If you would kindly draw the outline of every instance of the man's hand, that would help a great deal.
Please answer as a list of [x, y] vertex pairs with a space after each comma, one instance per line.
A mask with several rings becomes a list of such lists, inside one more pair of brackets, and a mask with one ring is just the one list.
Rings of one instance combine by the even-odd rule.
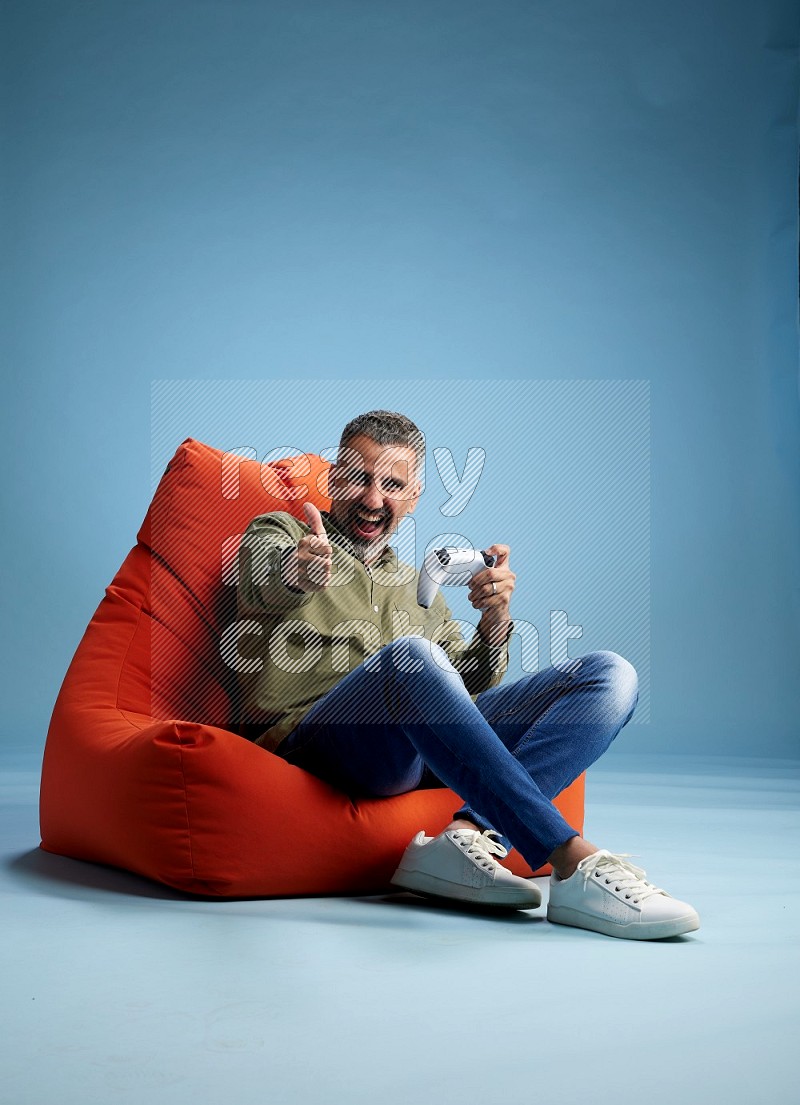
[[499, 644], [505, 641], [511, 622], [510, 601], [515, 585], [516, 575], [508, 566], [510, 547], [503, 544], [495, 544], [484, 550], [495, 557], [495, 564], [478, 573], [473, 577], [468, 597], [473, 607], [483, 612], [478, 628], [484, 639], [491, 644]]
[[319, 510], [312, 503], [304, 502], [303, 507], [311, 532], [300, 540], [295, 551], [284, 556], [282, 573], [284, 581], [292, 588], [308, 593], [324, 590], [329, 584], [332, 571], [332, 552]]

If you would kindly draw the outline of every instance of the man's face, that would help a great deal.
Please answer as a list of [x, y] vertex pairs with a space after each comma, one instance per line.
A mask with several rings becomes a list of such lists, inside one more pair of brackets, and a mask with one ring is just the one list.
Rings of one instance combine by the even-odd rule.
[[417, 478], [415, 451], [410, 447], [398, 445], [382, 445], [363, 435], [356, 435], [339, 451], [336, 463], [330, 470], [329, 491], [332, 497], [330, 517], [351, 542], [356, 556], [366, 563], [376, 559], [386, 546], [403, 517], [414, 510], [420, 493], [420, 483]]

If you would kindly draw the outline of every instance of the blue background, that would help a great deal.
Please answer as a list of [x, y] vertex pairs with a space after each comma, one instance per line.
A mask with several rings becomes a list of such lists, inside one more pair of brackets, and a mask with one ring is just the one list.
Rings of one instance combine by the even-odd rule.
[[[797, 165], [798, 13], [783, 0], [679, 2], [666, 6], [624, 0], [392, 3], [33, 2], [3, 3], [3, 260], [3, 724], [8, 740], [40, 746], [61, 678], [90, 615], [132, 542], [151, 491], [151, 381], [290, 380], [294, 395], [264, 406], [262, 450], [284, 442], [312, 449], [331, 443], [332, 420], [383, 403], [409, 410], [437, 446], [467, 441], [500, 456], [507, 431], [506, 397], [516, 381], [649, 381], [651, 490], [649, 552], [651, 719], [622, 736], [630, 749], [787, 757], [797, 754], [800, 597], [798, 592]], [[541, 530], [511, 513], [515, 569], [536, 604]], [[231, 448], [223, 404], [202, 419], [174, 412], [174, 449], [186, 435]], [[516, 454], [537, 448], [520, 424], [541, 428], [531, 391], [522, 390], [513, 423]], [[556, 519], [565, 488], [552, 479], [552, 497], [536, 489], [537, 518]], [[598, 586], [621, 592], [631, 564], [609, 557]], [[588, 427], [564, 455], [574, 462], [592, 439]], [[579, 466], [572, 463], [569, 488], [581, 486]]]

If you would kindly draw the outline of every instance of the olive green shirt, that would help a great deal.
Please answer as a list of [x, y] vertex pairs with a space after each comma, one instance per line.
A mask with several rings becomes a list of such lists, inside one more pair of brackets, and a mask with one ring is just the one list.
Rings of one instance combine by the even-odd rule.
[[500, 683], [508, 663], [508, 644], [490, 646], [477, 630], [467, 644], [440, 591], [427, 611], [416, 600], [418, 574], [414, 567], [399, 560], [390, 546], [368, 567], [352, 554], [352, 546], [326, 513], [321, 514], [332, 551], [332, 577], [326, 589], [306, 594], [290, 589], [281, 577], [281, 557], [311, 531], [309, 526], [284, 511], [258, 515], [251, 522], [240, 544], [237, 600], [236, 666], [239, 672], [240, 702], [247, 725], [264, 727], [255, 742], [272, 751], [294, 729], [308, 710], [349, 672], [399, 636], [420, 635], [441, 645], [472, 697]]

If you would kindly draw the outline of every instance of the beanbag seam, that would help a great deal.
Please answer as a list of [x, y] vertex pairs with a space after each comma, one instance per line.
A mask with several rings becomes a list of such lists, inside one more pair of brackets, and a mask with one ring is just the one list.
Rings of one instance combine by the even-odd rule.
[[117, 684], [114, 702], [116, 709], [123, 710], [120, 701], [120, 688], [124, 672], [126, 671], [128, 656], [135, 640], [143, 614], [143, 607], [140, 603], [138, 610], [137, 618], [133, 626], [129, 641], [125, 651], [124, 657], [119, 669], [117, 676]]

